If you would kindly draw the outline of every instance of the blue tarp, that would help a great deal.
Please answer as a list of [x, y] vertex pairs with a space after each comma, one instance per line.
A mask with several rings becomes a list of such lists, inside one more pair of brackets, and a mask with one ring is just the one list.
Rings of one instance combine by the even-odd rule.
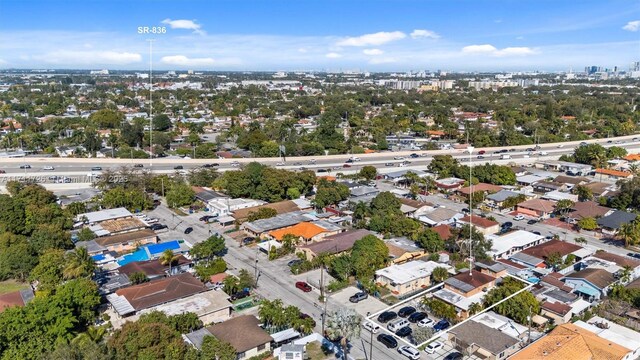
[[173, 240], [168, 242], [151, 245], [148, 246], [147, 249], [149, 253], [152, 256], [159, 254], [169, 249], [172, 250], [176, 250], [180, 248], [180, 244], [177, 240]]

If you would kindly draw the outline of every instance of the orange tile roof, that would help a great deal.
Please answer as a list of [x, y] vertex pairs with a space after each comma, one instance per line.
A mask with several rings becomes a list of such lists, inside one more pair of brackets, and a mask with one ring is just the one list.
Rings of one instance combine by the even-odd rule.
[[429, 130], [426, 132], [428, 135], [443, 136], [445, 135], [445, 133], [444, 131], [436, 130]]
[[640, 161], [640, 154], [629, 154], [623, 158], [626, 160], [629, 161]]
[[297, 237], [301, 237], [305, 239], [309, 239], [317, 235], [327, 231], [327, 230], [319, 226], [309, 222], [302, 222], [293, 226], [272, 231], [268, 234], [280, 242], [283, 238], [286, 234], [291, 234]]
[[566, 323], [558, 326], [546, 336], [533, 343], [521, 351], [511, 356], [510, 360], [593, 360], [597, 359], [606, 360], [614, 360], [623, 359], [630, 350], [599, 337], [594, 333], [573, 324]]
[[364, 153], [367, 154], [375, 153], [379, 152], [377, 150], [369, 149], [364, 149]]
[[317, 177], [318, 181], [320, 179], [324, 179], [328, 181], [336, 181], [336, 177], [334, 176], [330, 176], [326, 175], [328, 176], [319, 176]]
[[619, 177], [628, 177], [632, 175], [632, 174], [628, 172], [609, 169], [607, 169], [599, 168], [595, 170], [596, 173], [600, 173], [606, 175], [614, 176]]

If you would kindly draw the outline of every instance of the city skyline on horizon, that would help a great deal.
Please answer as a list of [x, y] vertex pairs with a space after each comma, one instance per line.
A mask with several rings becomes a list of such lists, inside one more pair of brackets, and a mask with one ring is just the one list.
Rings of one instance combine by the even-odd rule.
[[[580, 8], [570, 1], [464, 1], [454, 4], [442, 0], [425, 3], [413, 1], [372, 1], [363, 6], [361, 2], [313, 1], [292, 5], [285, 1], [262, 2], [253, 0], [239, 2], [223, 1], [212, 4], [202, 0], [185, 1], [179, 8], [169, 1], [94, 1], [91, 8], [76, 0], [63, 3], [5, 0], [0, 13], [0, 69], [76, 69], [149, 70], [149, 39], [154, 39], [153, 70], [240, 71], [357, 71], [386, 72], [431, 69], [459, 72], [568, 71], [580, 72], [586, 65], [627, 70], [630, 64], [638, 60], [640, 52], [640, 3], [622, 0], [603, 3], [593, 0], [582, 2]], [[140, 27], [167, 29], [165, 34], [148, 35], [137, 33]], [[73, 21], [64, 21], [69, 14], [73, 14]], [[127, 8], [128, 16], [122, 16], [122, 8]]]

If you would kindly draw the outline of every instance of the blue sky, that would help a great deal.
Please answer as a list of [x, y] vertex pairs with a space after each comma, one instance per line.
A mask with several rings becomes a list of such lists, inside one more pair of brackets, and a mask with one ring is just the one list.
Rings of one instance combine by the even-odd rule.
[[[153, 62], [156, 69], [235, 70], [359, 70], [386, 71], [420, 69], [439, 69], [463, 71], [506, 70], [580, 70], [589, 65], [628, 68], [630, 61], [640, 61], [640, 2], [623, 0], [596, 1], [526, 0], [495, 1], [473, 0], [386, 0], [351, 1], [213, 0], [66, 0], [0, 0], [0, 68], [22, 68], [147, 69], [149, 62], [149, 39], [154, 38]], [[167, 33], [153, 36], [136, 34], [139, 26], [167, 26]]]

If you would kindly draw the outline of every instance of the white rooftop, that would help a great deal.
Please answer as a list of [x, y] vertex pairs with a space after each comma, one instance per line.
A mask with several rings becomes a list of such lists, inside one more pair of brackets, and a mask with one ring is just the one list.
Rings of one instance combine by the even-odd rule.
[[[633, 351], [640, 348], [640, 333], [620, 325], [614, 323], [598, 316], [594, 316], [586, 323], [581, 320], [574, 323], [575, 325], [592, 332], [602, 338], [612, 342], [630, 350]], [[605, 329], [601, 328], [594, 324], [599, 323], [607, 324], [609, 328]]]
[[499, 315], [492, 311], [489, 311], [471, 319], [476, 322], [481, 323], [491, 328], [496, 329], [506, 334], [515, 338], [519, 337], [527, 331], [527, 327], [520, 324], [506, 317]]
[[523, 248], [540, 240], [544, 239], [544, 237], [524, 230], [517, 230], [500, 236], [496, 235], [488, 235], [487, 238], [492, 240], [492, 248], [488, 253], [498, 257], [503, 254], [514, 248], [519, 249]]
[[116, 219], [129, 217], [132, 216], [132, 213], [123, 207], [120, 208], [108, 209], [92, 212], [80, 214], [76, 217], [81, 220], [84, 216], [87, 219], [88, 223], [93, 223]]
[[485, 292], [480, 292], [469, 297], [465, 297], [450, 290], [443, 288], [433, 293], [434, 296], [456, 307], [466, 311], [474, 303], [482, 303], [483, 299], [485, 295]]
[[375, 271], [376, 276], [382, 276], [397, 284], [404, 284], [409, 282], [415, 280], [431, 276], [431, 274], [436, 267], [445, 267], [448, 271], [451, 267], [447, 265], [438, 263], [433, 261], [425, 261], [417, 260], [398, 265], [394, 265]]
[[565, 200], [570, 200], [574, 202], [578, 202], [578, 195], [576, 195], [568, 193], [555, 190], [546, 193], [541, 197], [544, 199], [555, 201]]

